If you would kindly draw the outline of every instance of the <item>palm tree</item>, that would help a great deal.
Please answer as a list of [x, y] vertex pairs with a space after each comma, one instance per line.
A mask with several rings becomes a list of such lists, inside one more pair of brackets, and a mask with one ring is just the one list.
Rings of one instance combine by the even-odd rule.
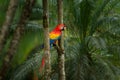
[[[64, 0], [63, 4], [64, 6], [64, 22], [65, 22], [67, 26], [67, 30], [65, 34], [66, 35], [65, 40], [65, 45], [64, 43], [66, 55], [65, 56], [66, 80], [115, 80], [119, 80], [120, 70], [120, 59], [119, 52], [120, 54], [119, 47], [120, 43], [119, 28], [120, 19], [119, 15], [120, 11], [119, 9], [120, 5], [119, 4], [119, 0], [68, 0]], [[30, 55], [29, 54], [34, 47], [42, 43], [43, 42], [42, 37], [43, 36], [42, 32], [43, 30], [41, 25], [42, 23], [40, 18], [40, 21], [36, 21], [39, 19], [31, 21], [30, 21], [26, 27], [25, 28], [26, 34], [22, 37], [18, 47], [17, 54], [15, 54], [12, 64], [12, 68], [11, 66], [9, 72], [15, 74], [11, 76], [10, 74], [6, 75], [9, 77], [10, 75], [13, 80], [27, 80], [26, 77], [27, 74], [30, 78], [29, 72], [33, 72], [35, 69], [38, 76], [41, 80], [45, 76], [36, 71], [40, 68], [39, 67], [43, 52], [44, 51], [36, 50], [39, 52], [35, 52], [39, 54], [36, 54]], [[51, 79], [58, 79], [58, 75], [57, 58], [56, 50], [53, 48], [51, 50], [51, 62], [52, 68], [51, 75]], [[56, 8], [57, 1], [55, 0], [50, 0], [50, 14], [49, 12], [50, 18], [50, 26], [52, 26], [57, 23], [56, 18], [57, 20], [57, 13], [56, 15], [57, 6]], [[42, 14], [42, 8], [40, 8], [36, 10], [39, 10]], [[32, 58], [25, 59], [29, 56], [28, 55]]]
[[26, 2], [26, 3], [24, 7], [23, 13], [20, 20], [18, 24], [18, 26], [15, 31], [13, 38], [10, 44], [10, 46], [6, 55], [3, 61], [2, 68], [0, 72], [1, 80], [5, 79], [5, 75], [9, 66], [10, 66], [10, 63], [13, 57], [14, 53], [16, 53], [17, 46], [22, 35], [24, 31], [24, 27], [26, 23], [26, 19], [27, 21], [30, 15], [31, 10], [32, 6], [33, 8], [34, 0], [31, 1], [29, 0], [27, 1]]
[[[64, 43], [64, 36], [62, 31], [62, 35], [60, 40], [58, 44], [60, 45], [58, 46], [62, 49], [55, 48], [57, 49], [58, 57], [58, 61], [59, 75], [59, 80], [65, 80], [65, 62], [64, 64], [65, 60], [64, 53], [65, 55], [64, 49], [64, 45], [63, 47]], [[63, 1], [61, 0], [57, 0], [58, 12], [58, 24], [63, 23]], [[59, 50], [64, 50], [62, 52]]]
[[12, 23], [12, 22], [14, 18], [15, 13], [17, 8], [18, 2], [17, 0], [11, 0], [9, 3], [8, 9], [6, 13], [6, 18], [1, 29], [0, 36], [0, 53], [2, 53], [1, 50], [3, 49], [4, 45], [4, 44], [6, 40], [5, 40], [9, 32], [9, 28]]
[[[67, 78], [69, 80], [75, 80], [73, 79], [80, 80], [99, 80], [97, 79], [104, 80], [115, 80], [115, 76], [112, 72], [111, 66], [105, 61], [104, 57], [108, 55], [107, 50], [107, 45], [106, 38], [102, 38], [100, 35], [102, 31], [102, 33], [105, 31], [110, 29], [107, 28], [109, 23], [110, 26], [111, 21], [109, 20], [110, 18], [113, 19], [114, 17], [115, 16], [108, 14], [109, 15], [105, 15], [113, 9], [111, 8], [115, 7], [118, 2], [118, 1], [107, 0], [105, 1], [83, 0], [78, 2], [77, 0], [76, 1], [72, 0], [71, 2], [66, 1], [70, 6], [69, 5], [70, 10], [68, 10], [68, 14], [65, 14], [70, 17], [65, 19], [69, 26], [69, 35], [67, 43], [72, 43], [70, 44], [66, 44], [66, 53], [68, 53], [72, 55], [68, 55], [67, 58], [66, 66], [71, 66], [71, 69], [70, 67], [66, 69], [68, 73]], [[112, 77], [109, 78], [107, 77], [108, 75]], [[103, 73], [101, 72], [102, 70], [103, 72]], [[67, 7], [66, 10], [67, 12]], [[105, 27], [100, 27], [103, 26]], [[67, 51], [70, 50], [72, 51]], [[112, 7], [110, 7], [111, 5]], [[112, 28], [114, 28], [113, 26]], [[102, 35], [104, 35], [103, 33]], [[106, 69], [106, 73], [105, 71]], [[108, 65], [105, 65], [106, 64]], [[100, 74], [101, 73], [103, 74]], [[111, 74], [108, 74], [109, 73]], [[72, 77], [69, 77], [70, 76]]]
[[43, 22], [44, 34], [45, 38], [44, 36], [44, 46], [45, 52], [44, 50], [45, 60], [45, 68], [46, 66], [45, 74], [45, 78], [46, 80], [50, 80], [51, 79], [50, 76], [51, 69], [50, 58], [50, 47], [49, 43], [50, 45], [49, 39], [50, 41], [49, 36], [49, 25], [48, 18], [49, 20], [48, 14], [49, 16], [48, 9], [49, 11], [48, 6], [48, 0], [43, 0]]

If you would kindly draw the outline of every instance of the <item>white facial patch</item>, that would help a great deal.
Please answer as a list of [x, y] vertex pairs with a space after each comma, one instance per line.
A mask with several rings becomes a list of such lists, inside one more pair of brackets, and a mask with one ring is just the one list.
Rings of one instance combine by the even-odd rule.
[[65, 27], [63, 26], [59, 28], [61, 29], [61, 30]]

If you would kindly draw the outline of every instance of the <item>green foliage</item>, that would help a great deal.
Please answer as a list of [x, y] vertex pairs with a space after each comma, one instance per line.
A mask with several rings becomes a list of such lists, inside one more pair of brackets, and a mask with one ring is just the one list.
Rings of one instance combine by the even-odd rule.
[[26, 61], [26, 59], [31, 51], [37, 46], [43, 44], [43, 33], [42, 26], [39, 25], [35, 23], [29, 23], [28, 26], [27, 26], [23, 36], [20, 41], [17, 53], [14, 58], [13, 60], [14, 64], [18, 64], [16, 65], [21, 64], [25, 59]]
[[39, 68], [42, 56], [42, 54], [37, 54], [35, 55], [31, 58], [25, 61], [25, 63], [20, 66], [14, 73], [11, 77], [11, 79], [9, 80], [23, 80], [28, 73], [29, 75], [29, 73], [37, 68]]
[[0, 28], [3, 23], [5, 18], [5, 17], [8, 5], [9, 1], [10, 0], [0, 0]]
[[[115, 80], [119, 80], [120, 78], [120, 25], [120, 4], [119, 0], [64, 0], [64, 21], [67, 27], [67, 31], [65, 33], [65, 49], [66, 55], [65, 53], [66, 61], [66, 80]], [[27, 25], [25, 28], [25, 33], [22, 37], [19, 44], [17, 52], [14, 56], [10, 70], [14, 70], [12, 72], [12, 76], [10, 75], [7, 76], [11, 76], [11, 80], [21, 80], [25, 79], [26, 75], [27, 75], [34, 70], [36, 70], [37, 72], [41, 59], [42, 55], [42, 51], [41, 50], [37, 50], [36, 55], [32, 56], [30, 54], [35, 47], [43, 43], [43, 39], [42, 20], [41, 22], [42, 16], [42, 5], [41, 0], [37, 0], [36, 4], [33, 9], [33, 13], [31, 14], [30, 21], [28, 21]], [[50, 31], [57, 23], [57, 9], [56, 4], [57, 4], [56, 0], [50, 0], [49, 3], [50, 13], [49, 11], [50, 25]], [[52, 64], [52, 68], [53, 72], [51, 74], [51, 78], [55, 80], [59, 79], [58, 78], [57, 59], [57, 55], [55, 49], [51, 49]], [[13, 25], [11, 26], [11, 30], [14, 31], [15, 26], [16, 28], [17, 21], [19, 21], [20, 13], [21, 15], [22, 8], [21, 8], [25, 1], [21, 0], [20, 1], [22, 2], [18, 2], [22, 5], [18, 7]], [[5, 17], [5, 11], [0, 11], [0, 17]], [[5, 51], [7, 50], [7, 46], [9, 46], [9, 43], [10, 39], [9, 37], [8, 41]], [[38, 73], [40, 78], [45, 76], [43, 75]], [[0, 22], [5, 20], [3, 19], [5, 18], [0, 18]]]
[[[72, 5], [73, 5], [68, 12], [69, 12], [67, 15], [71, 16], [65, 20], [67, 22], [69, 33], [68, 38], [69, 38], [66, 45], [68, 45], [66, 50], [67, 51], [65, 52], [69, 54], [65, 54], [70, 56], [67, 56], [66, 66], [67, 78], [69, 80], [75, 80], [73, 79], [80, 80], [78, 79], [85, 80], [119, 80], [118, 75], [120, 75], [119, 72], [120, 69], [118, 68], [120, 56], [116, 59], [115, 57], [119, 55], [119, 53], [115, 51], [118, 51], [119, 47], [120, 46], [117, 46], [119, 38], [117, 35], [119, 35], [119, 27], [120, 29], [119, 22], [120, 24], [119, 18], [120, 20], [119, 15], [114, 15], [117, 13], [110, 13], [107, 15], [105, 14], [113, 10], [114, 8], [119, 2], [118, 2], [114, 0], [108, 0], [104, 1], [104, 0], [93, 2], [91, 1], [93, 0], [84, 0], [79, 2], [76, 0], [76, 3], [72, 0], [70, 4], [69, 2], [69, 6]], [[110, 49], [108, 49], [109, 45], [113, 46], [113, 42], [116, 46], [117, 48], [117, 50], [114, 50], [112, 49], [115, 53], [109, 51]], [[112, 62], [113, 58], [115, 58], [116, 62], [116, 64], [112, 63], [115, 61]], [[88, 3], [92, 5], [91, 8], [89, 4], [86, 5], [84, 4]], [[115, 70], [116, 68], [118, 71], [118, 72]], [[88, 6], [89, 10], [87, 8]], [[109, 52], [110, 52], [112, 53], [110, 54]], [[116, 65], [117, 63], [117, 66], [114, 65]], [[109, 78], [107, 77], [110, 76]]]

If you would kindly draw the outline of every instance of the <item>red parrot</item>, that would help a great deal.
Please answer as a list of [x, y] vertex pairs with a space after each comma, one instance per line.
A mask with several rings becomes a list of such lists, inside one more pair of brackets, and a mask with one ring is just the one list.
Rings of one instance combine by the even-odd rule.
[[[66, 29], [66, 26], [63, 24], [59, 24], [49, 33], [50, 41], [50, 47], [53, 47], [51, 46], [56, 45], [56, 41], [60, 39], [61, 37], [62, 31]], [[42, 69], [45, 65], [45, 57], [43, 56], [40, 68], [40, 73]], [[43, 47], [44, 49], [44, 44]]]

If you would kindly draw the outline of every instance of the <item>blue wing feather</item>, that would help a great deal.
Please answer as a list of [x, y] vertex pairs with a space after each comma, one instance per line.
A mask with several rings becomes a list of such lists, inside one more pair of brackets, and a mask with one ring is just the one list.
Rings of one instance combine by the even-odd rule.
[[[51, 49], [52, 45], [55, 41], [60, 39], [61, 37], [60, 35], [58, 38], [54, 39], [50, 39], [50, 47]], [[42, 43], [41, 48], [44, 48], [44, 44], [43, 45]]]

